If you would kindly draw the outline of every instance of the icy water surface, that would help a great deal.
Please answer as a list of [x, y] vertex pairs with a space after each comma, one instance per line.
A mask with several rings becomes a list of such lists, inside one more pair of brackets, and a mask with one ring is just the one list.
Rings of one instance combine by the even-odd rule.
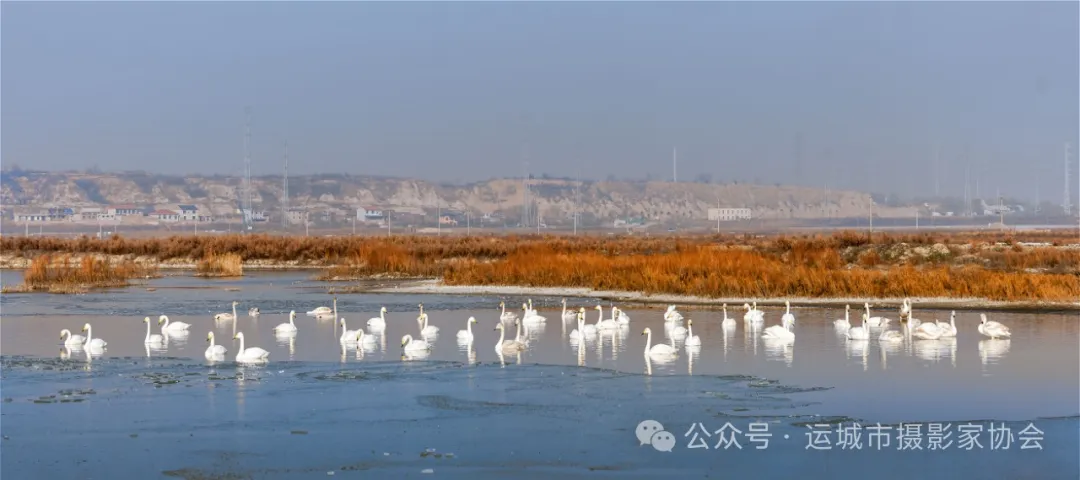
[[[323, 285], [306, 281], [307, 274], [257, 274], [240, 280], [158, 279], [143, 287], [77, 296], [4, 295], [0, 322], [3, 404], [2, 472], [5, 478], [41, 478], [52, 473], [80, 478], [296, 478], [333, 475], [353, 478], [436, 475], [500, 477], [701, 475], [716, 471], [788, 478], [793, 470], [814, 478], [851, 477], [859, 470], [887, 478], [1077, 478], [1080, 447], [1078, 325], [1076, 314], [989, 314], [1013, 329], [1011, 340], [989, 340], [977, 333], [978, 312], [958, 311], [958, 338], [948, 341], [907, 341], [883, 348], [876, 339], [850, 343], [831, 325], [842, 310], [797, 308], [794, 345], [776, 344], [745, 328], [741, 310], [728, 310], [736, 328], [721, 328], [721, 311], [683, 309], [703, 345], [687, 351], [680, 337], [672, 338], [659, 309], [626, 308], [631, 325], [576, 342], [567, 337], [578, 325], [562, 321], [557, 299], [534, 298], [547, 322], [525, 326], [530, 347], [519, 357], [496, 354], [499, 300], [521, 307], [522, 298], [398, 295], [338, 295], [338, 311], [350, 330], [360, 328], [385, 305], [387, 329], [359, 349], [339, 346], [340, 326], [304, 313], [332, 302]], [[163, 348], [146, 348], [144, 319], [163, 315], [192, 325], [188, 336], [169, 335]], [[58, 334], [64, 327], [78, 333], [85, 322], [109, 345], [101, 356], [63, 348]], [[420, 337], [417, 304], [422, 303], [438, 333], [429, 354], [402, 356], [401, 336]], [[247, 347], [258, 346], [271, 352], [269, 365], [237, 366], [233, 330], [245, 333]], [[653, 331], [653, 342], [673, 342], [680, 355], [671, 362], [646, 361], [644, 327]], [[230, 350], [226, 362], [207, 362], [203, 356], [208, 331]], [[298, 311], [296, 336], [276, 337], [272, 327], [288, 321], [287, 311]], [[652, 419], [666, 431], [643, 437], [653, 445], [640, 445], [638, 423]], [[569, 298], [571, 306], [586, 306], [588, 323], [598, 320], [595, 300]], [[477, 319], [472, 344], [456, 339], [470, 315]], [[229, 311], [232, 300], [239, 301], [237, 321], [215, 321], [212, 314]], [[947, 320], [948, 312], [918, 310], [915, 317]], [[778, 324], [782, 310], [767, 307], [765, 326]], [[874, 313], [895, 318], [895, 305]], [[259, 318], [246, 315], [252, 305], [261, 309]], [[18, 280], [5, 271], [3, 284]]]

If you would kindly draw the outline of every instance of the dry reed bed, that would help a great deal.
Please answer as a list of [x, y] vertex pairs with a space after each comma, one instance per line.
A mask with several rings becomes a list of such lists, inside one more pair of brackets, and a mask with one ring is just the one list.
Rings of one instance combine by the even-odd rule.
[[129, 280], [135, 278], [144, 278], [157, 275], [156, 269], [139, 265], [129, 259], [115, 264], [106, 259], [87, 256], [74, 263], [68, 254], [55, 258], [50, 255], [42, 255], [35, 258], [29, 268], [25, 271], [22, 284], [4, 289], [4, 293], [20, 292], [81, 293], [93, 288], [123, 287], [130, 285]]
[[196, 264], [196, 276], [209, 277], [237, 277], [243, 275], [243, 259], [239, 254], [233, 253], [218, 254], [210, 253]]
[[976, 233], [875, 234], [872, 238], [861, 232], [841, 232], [836, 234], [787, 236], [714, 235], [682, 237], [668, 236], [495, 236], [447, 237], [415, 236], [373, 237], [287, 237], [262, 235], [186, 236], [132, 240], [116, 237], [103, 240], [0, 237], [2, 251], [28, 255], [45, 252], [88, 252], [118, 255], [147, 255], [163, 260], [201, 258], [211, 272], [210, 258], [227, 257], [236, 265], [240, 260], [301, 261], [308, 265], [331, 266], [322, 279], [351, 279], [378, 276], [441, 278], [448, 284], [571, 287], [704, 296], [746, 296], [863, 297], [906, 296], [972, 297], [1012, 301], [1075, 301], [1080, 295], [1080, 250], [1073, 248], [1021, 246], [1023, 242], [1066, 244], [1076, 241], [1074, 234], [1054, 232]]
[[561, 255], [528, 249], [495, 263], [466, 262], [449, 265], [443, 275], [443, 282], [450, 285], [510, 285], [540, 287], [581, 287], [607, 291], [638, 291], [648, 294], [669, 294], [708, 297], [851, 297], [891, 298], [904, 297], [959, 297], [1009, 301], [1076, 301], [1080, 296], [1080, 276], [1065, 274], [1040, 274], [996, 271], [977, 266], [896, 266], [888, 269], [866, 268], [837, 268], [835, 255], [824, 254], [809, 263], [792, 264], [759, 252], [740, 250], [723, 250], [700, 247], [691, 251], [659, 256], [636, 255], [613, 257], [596, 254]]

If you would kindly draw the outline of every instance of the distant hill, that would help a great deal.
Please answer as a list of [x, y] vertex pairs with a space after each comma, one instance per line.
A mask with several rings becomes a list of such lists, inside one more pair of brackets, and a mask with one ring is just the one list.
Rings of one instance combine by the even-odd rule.
[[[578, 207], [584, 223], [642, 216], [650, 221], [708, 219], [708, 209], [719, 206], [751, 208], [754, 218], [789, 219], [867, 216], [870, 194], [851, 191], [828, 191], [827, 202], [824, 190], [792, 186], [656, 182], [596, 181], [577, 182], [566, 179], [533, 179], [529, 196], [532, 213], [538, 209], [545, 223], [564, 224]], [[179, 204], [198, 204], [220, 216], [234, 214], [238, 205], [241, 178], [221, 176], [175, 176], [134, 173], [41, 172], [8, 170], [0, 173], [0, 197], [5, 207], [16, 205], [31, 207], [79, 207], [125, 204], [144, 206]], [[462, 185], [441, 184], [416, 179], [326, 174], [289, 177], [290, 206], [303, 208], [311, 212], [328, 211], [351, 212], [360, 207], [376, 207], [417, 213], [434, 212], [437, 205], [446, 210], [469, 210], [477, 214], [501, 214], [515, 224], [522, 216], [524, 195], [522, 179], [494, 179]], [[283, 189], [280, 177], [253, 177], [253, 206], [273, 216], [279, 215]], [[911, 209], [874, 209], [878, 216], [912, 216]]]

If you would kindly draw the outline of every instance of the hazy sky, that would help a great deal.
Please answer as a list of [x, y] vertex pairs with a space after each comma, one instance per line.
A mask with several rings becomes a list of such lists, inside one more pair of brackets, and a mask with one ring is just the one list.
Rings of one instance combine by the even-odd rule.
[[862, 188], [908, 196], [935, 193], [934, 149], [940, 147], [940, 192], [962, 194], [966, 161], [984, 193], [1032, 197], [1039, 176], [1042, 198], [1061, 202], [1064, 142], [1077, 143], [1080, 79], [1078, 2], [1001, 2], [529, 3], [76, 2], [0, 3], [2, 59], [2, 161], [47, 169], [142, 169], [165, 173], [242, 173], [244, 106], [252, 106], [253, 173], [280, 173], [283, 141], [288, 140], [292, 173], [347, 172], [464, 181], [520, 174], [525, 157], [532, 172], [565, 176], [672, 177], [672, 147], [678, 145], [680, 179], [708, 173], [719, 179]]

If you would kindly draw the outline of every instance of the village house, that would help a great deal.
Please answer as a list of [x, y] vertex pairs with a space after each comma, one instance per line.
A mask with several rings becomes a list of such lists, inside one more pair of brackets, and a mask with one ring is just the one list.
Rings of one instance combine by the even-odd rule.
[[84, 207], [80, 209], [79, 216], [81, 221], [95, 221], [101, 219], [105, 215], [103, 209], [99, 207]]
[[387, 213], [383, 209], [376, 207], [357, 208], [357, 220], [380, 221], [384, 219]]
[[307, 213], [305, 209], [299, 208], [291, 208], [286, 211], [286, 220], [288, 224], [304, 224], [307, 217]]
[[133, 204], [125, 204], [121, 205], [112, 205], [108, 207], [107, 212], [110, 216], [117, 217], [139, 215], [143, 215], [142, 210]]
[[193, 205], [183, 204], [178, 204], [180, 220], [189, 221], [194, 221], [199, 220], [198, 215], [198, 210], [197, 206]]
[[28, 209], [30, 210], [17, 211], [14, 215], [14, 221], [21, 223], [42, 223], [52, 221], [52, 219], [47, 209]]
[[171, 210], [163, 209], [159, 209], [151, 212], [149, 215], [159, 221], [164, 222], [177, 222], [181, 220], [181, 214], [177, 212]]

